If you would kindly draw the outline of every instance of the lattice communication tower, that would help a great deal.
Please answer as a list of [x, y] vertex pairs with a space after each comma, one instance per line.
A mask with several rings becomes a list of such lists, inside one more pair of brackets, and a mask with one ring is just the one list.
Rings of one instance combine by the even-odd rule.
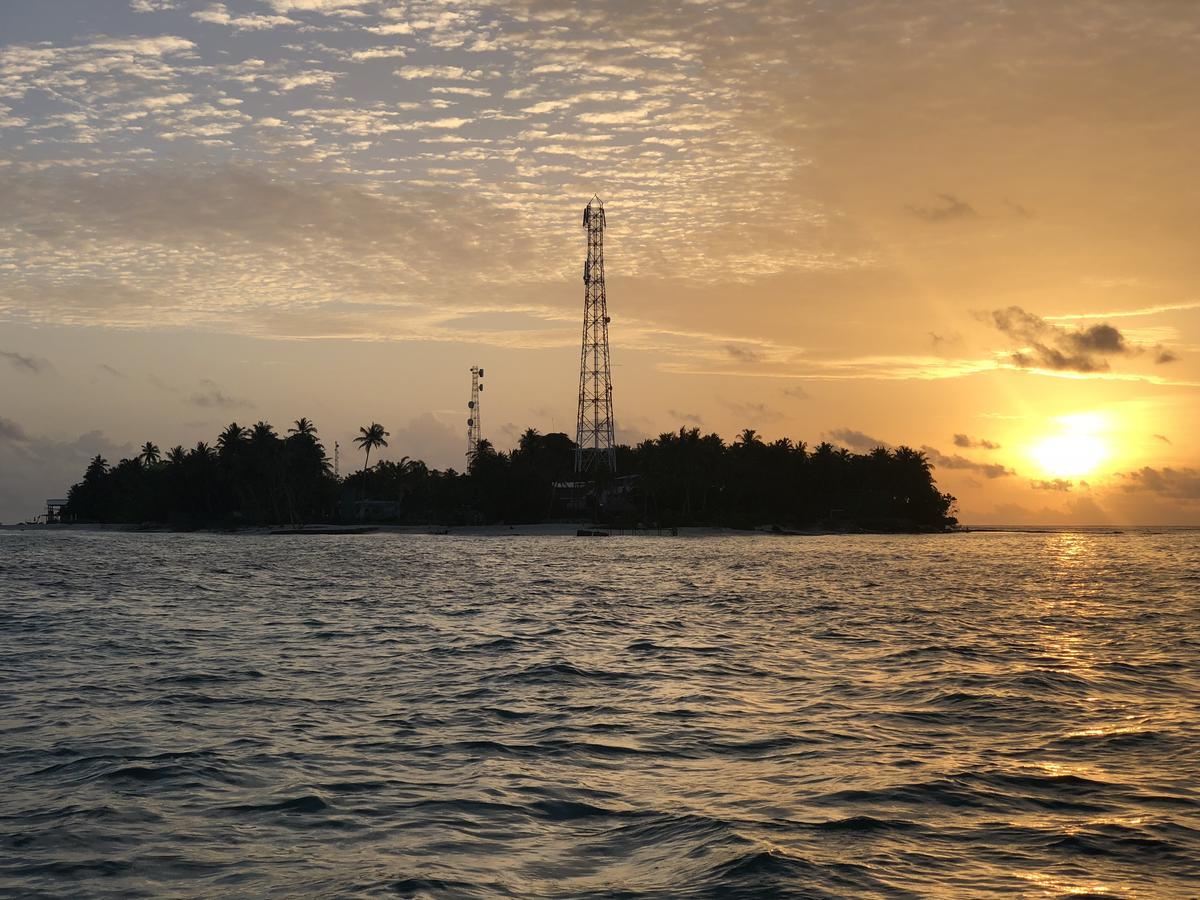
[[611, 472], [616, 472], [608, 325], [610, 321], [607, 310], [604, 267], [603, 238], [606, 223], [603, 202], [595, 195], [583, 211], [583, 226], [587, 232], [587, 256], [583, 271], [585, 290], [578, 405], [575, 469], [577, 473], [593, 472], [605, 467]]
[[474, 365], [470, 370], [472, 378], [471, 391], [471, 397], [468, 404], [469, 414], [467, 421], [467, 446], [466, 459], [469, 466], [474, 457], [481, 437], [480, 408], [480, 394], [483, 388], [484, 369]]

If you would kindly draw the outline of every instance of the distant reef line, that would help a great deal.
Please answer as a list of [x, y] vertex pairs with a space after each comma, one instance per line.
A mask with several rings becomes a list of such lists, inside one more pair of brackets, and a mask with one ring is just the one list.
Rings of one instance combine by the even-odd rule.
[[526, 429], [511, 452], [500, 452], [484, 438], [462, 471], [433, 469], [409, 457], [371, 461], [372, 454], [388, 447], [389, 432], [376, 422], [361, 428], [357, 439], [363, 465], [347, 476], [337, 477], [314, 423], [300, 418], [282, 435], [264, 421], [247, 427], [232, 422], [212, 442], [163, 450], [148, 440], [137, 455], [112, 463], [97, 455], [50, 519], [56, 523], [219, 530], [297, 528], [305, 525], [476, 528], [582, 523], [629, 530], [703, 528], [815, 534], [854, 531], [891, 532], [935, 532], [956, 529], [955, 498], [938, 490], [930, 460], [920, 451], [904, 446], [857, 453], [823, 442], [813, 447], [784, 438], [768, 442], [748, 428], [727, 444], [719, 435], [686, 428], [614, 450], [615, 472], [600, 464], [591, 475], [576, 474], [576, 445], [567, 435]]

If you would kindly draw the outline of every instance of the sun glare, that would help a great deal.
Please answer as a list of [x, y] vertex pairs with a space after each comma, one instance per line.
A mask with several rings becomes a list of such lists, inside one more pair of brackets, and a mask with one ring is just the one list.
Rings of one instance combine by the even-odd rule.
[[1074, 478], [1092, 474], [1110, 455], [1110, 447], [1104, 435], [1109, 423], [1104, 416], [1094, 413], [1084, 413], [1059, 417], [1056, 421], [1059, 427], [1058, 431], [1037, 441], [1030, 450], [1030, 455], [1046, 476], [1057, 478]]

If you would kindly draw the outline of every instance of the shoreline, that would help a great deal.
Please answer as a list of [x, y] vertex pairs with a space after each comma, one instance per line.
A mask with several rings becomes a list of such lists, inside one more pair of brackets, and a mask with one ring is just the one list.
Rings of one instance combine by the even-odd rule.
[[368, 536], [373, 534], [492, 537], [575, 537], [579, 531], [597, 531], [609, 536], [667, 537], [761, 536], [800, 537], [883, 535], [945, 535], [971, 533], [1014, 534], [1057, 534], [1061, 533], [1108, 534], [1200, 531], [1200, 525], [968, 525], [942, 531], [894, 531], [863, 529], [854, 530], [823, 528], [775, 530], [764, 526], [752, 530], [720, 526], [678, 526], [672, 536], [672, 528], [622, 528], [583, 523], [537, 523], [539, 524], [454, 526], [438, 525], [311, 525], [304, 528], [289, 526], [249, 526], [241, 528], [203, 528], [187, 529], [155, 524], [123, 524], [77, 523], [56, 524], [26, 523], [0, 524], [0, 533], [47, 532], [64, 531], [84, 533], [233, 535], [248, 536]]
[[612, 527], [587, 523], [557, 523], [452, 526], [438, 525], [312, 525], [304, 528], [288, 526], [249, 526], [242, 528], [207, 528], [185, 529], [162, 525], [81, 523], [0, 525], [0, 532], [51, 532], [64, 531], [89, 533], [238, 535], [243, 536], [366, 536], [382, 534], [405, 535], [495, 537], [577, 537], [581, 531], [600, 532], [604, 536], [669, 537], [759, 536], [806, 537], [861, 535], [937, 535], [971, 531], [964, 528], [948, 531], [892, 531], [831, 529], [825, 528], [775, 530], [771, 528], [742, 529], [720, 526], [681, 526], [674, 528], [634, 528]]

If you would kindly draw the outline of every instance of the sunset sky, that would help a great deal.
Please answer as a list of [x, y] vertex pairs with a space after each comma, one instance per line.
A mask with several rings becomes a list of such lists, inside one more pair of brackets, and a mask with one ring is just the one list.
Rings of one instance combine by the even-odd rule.
[[623, 443], [692, 425], [733, 438], [741, 429], [864, 450], [881, 443], [924, 448], [967, 523], [1200, 523], [1200, 6], [1181, 0], [910, 0], [906, 2], [396, 2], [392, 0], [5, 0], [0, 3], [0, 521], [22, 520], [65, 491], [96, 452], [115, 462], [149, 439], [164, 447], [212, 440], [227, 422], [315, 420], [329, 449], [341, 441], [343, 473], [362, 461], [349, 448], [359, 425], [378, 420], [391, 430], [389, 455], [462, 468], [471, 364], [486, 368], [483, 434], [505, 450], [525, 427], [574, 432], [585, 244], [579, 214], [594, 191], [605, 200], [615, 414]]

